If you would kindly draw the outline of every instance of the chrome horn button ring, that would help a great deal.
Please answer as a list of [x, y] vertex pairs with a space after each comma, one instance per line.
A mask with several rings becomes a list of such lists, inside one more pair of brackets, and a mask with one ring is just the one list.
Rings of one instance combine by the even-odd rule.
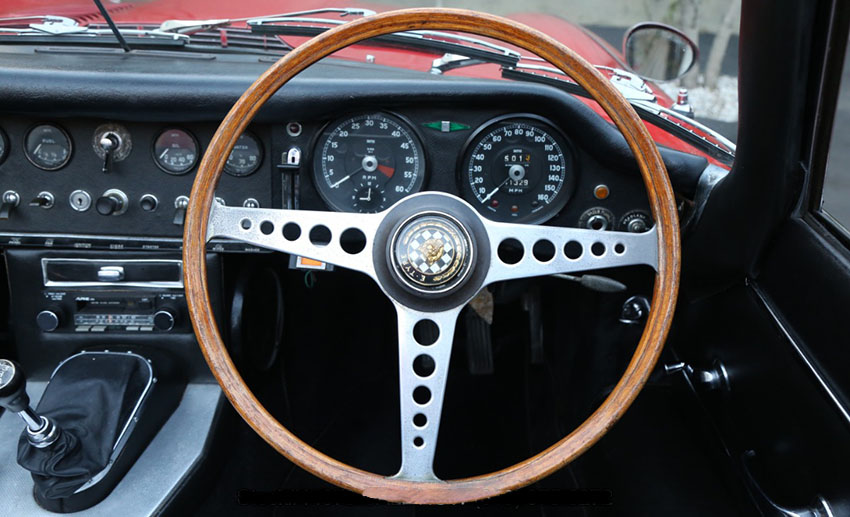
[[397, 228], [390, 244], [390, 260], [397, 278], [406, 287], [425, 294], [443, 293], [461, 285], [467, 278], [475, 258], [471, 237], [462, 224], [450, 215], [439, 212], [427, 212], [410, 217]]

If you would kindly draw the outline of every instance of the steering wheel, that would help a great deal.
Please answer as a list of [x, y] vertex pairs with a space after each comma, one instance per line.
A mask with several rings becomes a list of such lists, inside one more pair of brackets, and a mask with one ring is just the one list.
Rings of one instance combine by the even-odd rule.
[[[192, 189], [186, 217], [183, 242], [184, 279], [190, 316], [204, 356], [228, 399], [248, 424], [286, 458], [322, 479], [371, 498], [408, 503], [462, 503], [495, 496], [539, 480], [567, 464], [593, 445], [627, 410], [647, 380], [661, 352], [673, 316], [679, 281], [680, 251], [676, 205], [666, 169], [649, 134], [631, 106], [601, 74], [570, 49], [538, 31], [500, 17], [465, 10], [419, 8], [382, 13], [340, 25], [304, 43], [280, 59], [240, 97], [218, 128], [202, 161]], [[462, 199], [445, 193], [425, 192], [407, 197], [378, 214], [226, 207], [214, 202], [214, 191], [235, 142], [264, 103], [289, 80], [310, 65], [336, 51], [369, 38], [404, 30], [454, 30], [494, 38], [533, 52], [569, 75], [595, 99], [623, 134], [638, 163], [656, 226], [642, 234], [501, 223], [487, 220]], [[656, 272], [652, 301], [643, 334], [625, 373], [599, 408], [569, 435], [537, 455], [498, 472], [464, 479], [438, 480], [432, 469], [456, 320], [461, 309], [484, 287], [498, 281], [639, 264], [650, 265]], [[265, 248], [318, 260], [369, 275], [391, 300], [397, 312], [401, 417], [401, 469], [390, 478], [361, 470], [324, 455], [287, 430], [260, 404], [239, 374], [224, 345], [212, 313], [207, 283], [205, 255], [207, 241], [216, 237], [231, 238]], [[522, 243], [523, 255], [519, 262], [501, 260], [498, 247], [509, 238]], [[543, 263], [530, 252], [539, 242], [550, 243], [556, 250], [555, 257]], [[419, 326], [431, 326], [436, 332], [418, 333]], [[581, 254], [567, 253], [567, 243]], [[421, 337], [437, 335], [435, 342]]]

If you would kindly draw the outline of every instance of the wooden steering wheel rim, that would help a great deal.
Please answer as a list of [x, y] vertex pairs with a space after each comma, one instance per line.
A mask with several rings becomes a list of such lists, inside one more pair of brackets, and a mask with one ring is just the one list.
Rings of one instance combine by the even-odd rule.
[[[530, 484], [566, 465], [600, 439], [628, 408], [646, 382], [661, 352], [673, 317], [679, 282], [680, 250], [676, 204], [663, 161], [646, 128], [623, 96], [590, 64], [567, 47], [540, 32], [504, 18], [466, 10], [421, 8], [386, 12], [343, 24], [307, 41], [277, 61], [240, 97], [218, 128], [201, 163], [194, 182], [185, 221], [183, 244], [184, 280], [191, 319], [205, 359], [232, 405], [255, 431], [289, 460], [328, 482], [372, 498], [395, 502], [448, 504], [468, 502], [495, 496]], [[340, 49], [376, 36], [407, 30], [452, 30], [494, 38], [533, 52], [570, 76], [596, 100], [623, 134], [639, 166], [657, 228], [658, 242], [658, 261], [651, 306], [642, 338], [622, 378], [599, 408], [568, 436], [531, 458], [500, 471], [465, 479], [431, 482], [415, 482], [385, 477], [357, 469], [327, 456], [302, 441], [280, 424], [257, 400], [239, 374], [224, 345], [211, 310], [205, 262], [208, 220], [216, 187], [226, 160], [236, 141], [265, 102], [290, 79], [310, 65]]]

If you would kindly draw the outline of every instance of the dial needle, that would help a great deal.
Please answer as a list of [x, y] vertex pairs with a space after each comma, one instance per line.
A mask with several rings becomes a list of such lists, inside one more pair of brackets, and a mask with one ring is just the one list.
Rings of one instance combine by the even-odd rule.
[[494, 189], [482, 200], [481, 201], [482, 204], [485, 203], [490, 200], [490, 199], [496, 192], [500, 190], [500, 188], [510, 180], [510, 176], [507, 178], [500, 184]]
[[330, 188], [335, 188], [352, 177], [354, 175], [364, 169], [361, 167], [344, 177], [338, 181], [330, 185]]

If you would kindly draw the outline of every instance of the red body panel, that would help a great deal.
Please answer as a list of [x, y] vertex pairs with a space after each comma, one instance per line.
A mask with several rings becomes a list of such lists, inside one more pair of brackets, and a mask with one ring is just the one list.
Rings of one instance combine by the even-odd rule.
[[[127, 1], [117, 4], [104, 0], [104, 4], [118, 23], [158, 24], [167, 19], [209, 19], [254, 17], [327, 7], [353, 7], [355, 2], [341, 0], [300, 0], [284, 3], [277, 0], [242, 0], [238, 2], [216, 2], [209, 0], [147, 0]], [[556, 16], [530, 13], [520, 13], [509, 17], [554, 37], [596, 65], [627, 69], [619, 52], [600, 38], [580, 27]], [[81, 23], [97, 23], [103, 20], [92, 0], [5, 0], [0, 7], [0, 17], [12, 17], [43, 14], [59, 15], [76, 19]], [[428, 71], [436, 55], [426, 52], [365, 45], [347, 48], [334, 56], [364, 62], [367, 55], [373, 56], [376, 64]], [[655, 126], [647, 124], [650, 134], [659, 145], [706, 157], [711, 163], [729, 168], [690, 144]], [[501, 79], [500, 68], [495, 65], [481, 65], [452, 70], [446, 74]], [[662, 106], [670, 106], [673, 102], [658, 88], [650, 84]], [[389, 10], [386, 6], [360, 3], [356, 6], [379, 11]], [[594, 102], [582, 99], [597, 112], [605, 116], [600, 107]], [[287, 42], [296, 45], [304, 38], [286, 38]]]

